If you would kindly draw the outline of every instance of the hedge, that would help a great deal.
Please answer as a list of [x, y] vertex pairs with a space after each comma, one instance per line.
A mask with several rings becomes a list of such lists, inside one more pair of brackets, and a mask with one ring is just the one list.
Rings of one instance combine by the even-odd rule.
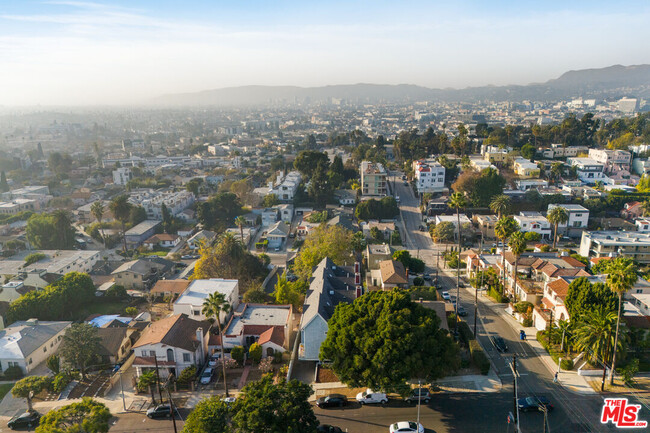
[[480, 369], [482, 375], [486, 375], [489, 373], [490, 365], [489, 359], [488, 359], [480, 345], [477, 340], [469, 340], [469, 348], [473, 363]]
[[474, 340], [475, 338], [468, 324], [464, 321], [460, 321], [458, 327], [461, 340], [466, 344], [469, 344], [469, 341]]
[[562, 360], [560, 364], [562, 370], [572, 370], [574, 366], [572, 359], [562, 359]]
[[490, 288], [487, 293], [488, 293], [488, 296], [492, 297], [496, 302], [503, 303], [507, 303], [509, 302], [509, 298], [505, 296], [504, 296], [500, 293], [492, 288]]

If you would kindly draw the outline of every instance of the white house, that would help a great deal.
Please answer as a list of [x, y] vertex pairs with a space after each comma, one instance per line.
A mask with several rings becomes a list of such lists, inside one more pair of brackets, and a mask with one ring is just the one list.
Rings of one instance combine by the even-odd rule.
[[588, 227], [589, 214], [589, 210], [581, 205], [571, 204], [549, 204], [548, 206], [547, 215], [554, 207], [561, 207], [565, 209], [568, 215], [568, 224], [559, 224], [558, 229], [564, 229], [569, 235], [576, 234], [576, 232], [580, 232]]
[[211, 243], [216, 237], [216, 233], [208, 230], [201, 230], [195, 234], [187, 240], [187, 244], [190, 249], [195, 250], [199, 248], [202, 243], [207, 245]]
[[419, 193], [442, 192], [445, 187], [444, 183], [445, 179], [445, 167], [433, 160], [420, 160], [414, 162], [414, 175], [416, 187]]
[[268, 248], [281, 248], [288, 235], [289, 231], [289, 227], [284, 221], [279, 221], [268, 228], [267, 235], [268, 242]]
[[574, 158], [568, 158], [567, 161], [571, 166], [576, 167], [578, 178], [582, 181], [588, 184], [594, 184], [598, 181], [604, 181], [606, 177], [604, 170], [604, 165], [590, 158], [576, 157]]
[[133, 364], [136, 368], [136, 373], [139, 377], [143, 372], [154, 370], [157, 362], [161, 377], [167, 377], [170, 373], [177, 377], [186, 368], [193, 365], [198, 368], [203, 364], [208, 352], [209, 333], [211, 326], [211, 322], [193, 320], [185, 314], [180, 314], [167, 317], [154, 322], [143, 331], [141, 336], [133, 346], [135, 357]]
[[[202, 312], [203, 303], [211, 294], [216, 292], [223, 294], [226, 302], [230, 305], [232, 309], [235, 309], [239, 303], [239, 291], [238, 280], [232, 280], [217, 278], [201, 279], [193, 280], [185, 290], [173, 304], [173, 310], [174, 314], [185, 314], [195, 320], [208, 320]], [[228, 317], [229, 313], [221, 312], [219, 319], [222, 323]]]
[[[240, 304], [233, 314], [225, 328], [223, 335], [223, 348], [231, 348], [237, 346], [249, 347], [253, 342], [258, 342], [263, 334], [270, 329], [276, 327], [280, 328], [282, 335], [282, 341], [280, 345], [284, 348], [288, 348], [290, 337], [290, 333], [293, 328], [293, 313], [291, 305]], [[276, 337], [276, 344], [280, 342]]]
[[636, 227], [638, 232], [650, 232], [650, 219], [646, 218], [641, 218], [634, 221]]
[[551, 238], [551, 225], [546, 218], [541, 213], [532, 211], [522, 211], [519, 215], [513, 217], [518, 224], [522, 232], [534, 232], [540, 234], [544, 238]]
[[117, 185], [126, 185], [128, 181], [132, 179], [132, 173], [130, 167], [122, 167], [115, 169], [112, 173], [113, 179], [113, 183]]
[[67, 321], [40, 321], [36, 319], [30, 319], [26, 321], [18, 321], [0, 331], [0, 368], [3, 372], [9, 367], [20, 367], [24, 374], [28, 374], [37, 366], [46, 360], [51, 355], [56, 353], [66, 329], [72, 324]]

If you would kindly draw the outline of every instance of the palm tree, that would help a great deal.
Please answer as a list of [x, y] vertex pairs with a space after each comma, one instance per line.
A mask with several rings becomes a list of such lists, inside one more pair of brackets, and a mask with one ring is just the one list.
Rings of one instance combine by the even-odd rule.
[[239, 227], [241, 236], [241, 242], [244, 243], [244, 239], [243, 230], [244, 225], [246, 225], [246, 219], [242, 216], [238, 216], [235, 220], [235, 224]]
[[90, 209], [92, 214], [95, 218], [98, 221], [103, 242], [104, 248], [106, 248], [106, 241], [102, 225], [102, 221], [105, 210], [102, 200], [98, 200], [92, 204]]
[[567, 223], [569, 218], [567, 212], [564, 208], [560, 206], [556, 206], [547, 213], [547, 219], [550, 223], [554, 225], [553, 250], [556, 246], [556, 242], [558, 238], [558, 228], [559, 224], [563, 224]]
[[[458, 306], [460, 303], [459, 295], [460, 279], [460, 268], [461, 236], [461, 230], [459, 209], [466, 206], [467, 203], [463, 194], [459, 192], [456, 192], [452, 194], [448, 203], [448, 206], [456, 209], [457, 223], [458, 249], [457, 272], [457, 286], [456, 315], [458, 318]], [[456, 326], [457, 328], [457, 321]]]
[[73, 242], [73, 239], [69, 239], [68, 236], [71, 232], [71, 228], [72, 220], [68, 211], [64, 209], [56, 209], [52, 214], [54, 221], [54, 225], [57, 232], [57, 238], [61, 241], [57, 244], [59, 244], [59, 248], [64, 249], [70, 247]]
[[221, 361], [225, 392], [225, 393], [228, 398], [229, 394], [227, 383], [225, 361], [223, 343], [223, 336], [220, 317], [221, 313], [226, 313], [230, 311], [231, 305], [226, 301], [224, 293], [212, 292], [205, 300], [203, 304], [202, 312], [208, 319], [213, 318], [215, 323], [217, 324], [220, 341]]
[[497, 214], [499, 219], [505, 214], [507, 214], [510, 208], [511, 202], [511, 198], [503, 194], [494, 197], [490, 203], [489, 206], [492, 211]]
[[616, 321], [616, 315], [613, 311], [608, 311], [604, 306], [600, 305], [593, 310], [588, 312], [585, 316], [582, 323], [575, 331], [575, 344], [576, 348], [584, 353], [585, 358], [593, 364], [599, 363], [602, 359], [604, 365], [611, 347], [615, 347], [616, 342], [612, 340]]
[[125, 233], [125, 228], [126, 224], [129, 219], [132, 205], [128, 201], [128, 195], [121, 195], [116, 197], [110, 202], [109, 207], [115, 219], [120, 220], [122, 231], [124, 253], [127, 249]]
[[[612, 291], [618, 294], [619, 301], [616, 325], [615, 340], [614, 347], [618, 347], [619, 328], [623, 301], [623, 294], [630, 290], [634, 285], [638, 279], [637, 268], [633, 261], [629, 258], [619, 257], [609, 266], [609, 272], [607, 276], [607, 283]], [[616, 361], [616, 351], [614, 351], [612, 358], [612, 366], [609, 377], [610, 385], [613, 385], [614, 376], [614, 372]]]
[[509, 216], [504, 216], [499, 219], [495, 225], [495, 233], [497, 237], [501, 240], [502, 244], [502, 280], [503, 288], [505, 291], [506, 284], [505, 261], [505, 248], [506, 240], [515, 232], [520, 229], [513, 217]]
[[[571, 339], [571, 336], [573, 324], [567, 320], [559, 320], [557, 324], [557, 328], [554, 328], [560, 333], [561, 337], [561, 344], [560, 351], [563, 352], [565, 348], [565, 342]], [[567, 353], [568, 351], [568, 343], [567, 345]]]
[[509, 242], [509, 246], [511, 251], [515, 256], [514, 281], [513, 290], [513, 294], [515, 294], [515, 300], [516, 298], [517, 279], [518, 273], [518, 260], [521, 255], [526, 249], [526, 241], [524, 235], [521, 231], [517, 231], [510, 236]]

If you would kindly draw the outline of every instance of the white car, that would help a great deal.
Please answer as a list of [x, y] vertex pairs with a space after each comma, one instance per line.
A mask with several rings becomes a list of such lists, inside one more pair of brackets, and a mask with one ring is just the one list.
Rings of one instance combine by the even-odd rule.
[[364, 404], [384, 404], [388, 402], [387, 394], [379, 392], [374, 392], [369, 387], [366, 391], [358, 393], [356, 397], [356, 400], [363, 405]]
[[403, 421], [392, 424], [389, 431], [391, 433], [424, 433], [424, 428], [421, 424], [411, 421]]
[[201, 384], [209, 384], [212, 378], [213, 373], [213, 369], [209, 367], [204, 370], [204, 371], [201, 376], [200, 381]]
[[450, 295], [447, 291], [443, 291], [441, 294], [442, 297], [444, 301], [449, 301], [451, 300], [451, 296]]

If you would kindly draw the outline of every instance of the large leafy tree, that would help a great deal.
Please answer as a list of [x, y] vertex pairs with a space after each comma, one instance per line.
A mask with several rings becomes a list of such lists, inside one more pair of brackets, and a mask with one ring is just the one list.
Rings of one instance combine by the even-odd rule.
[[229, 423], [230, 410], [227, 404], [218, 396], [214, 396], [203, 399], [199, 402], [188, 416], [185, 422], [182, 432], [185, 433], [229, 433], [232, 431]]
[[233, 407], [232, 425], [235, 432], [240, 433], [315, 433], [319, 423], [308, 400], [313, 391], [310, 386], [295, 380], [287, 381], [281, 377], [276, 384], [271, 375], [264, 375], [261, 380], [250, 383], [244, 387]]
[[568, 222], [569, 217], [567, 211], [562, 207], [558, 206], [550, 210], [547, 214], [547, 219], [552, 225], [553, 223], [554, 229], [553, 248], [555, 248], [558, 237], [558, 230], [559, 224], [564, 224]]
[[305, 281], [311, 276], [312, 270], [323, 258], [328, 257], [337, 265], [351, 264], [353, 261], [352, 236], [352, 232], [340, 226], [333, 225], [329, 226], [322, 224], [310, 233], [306, 239], [298, 255], [295, 260], [293, 268], [295, 274]]
[[453, 223], [446, 221], [438, 224], [431, 230], [431, 235], [435, 242], [449, 242], [453, 241], [455, 231], [455, 227]]
[[125, 252], [127, 248], [125, 233], [126, 231], [126, 224], [129, 222], [131, 214], [132, 204], [128, 202], [128, 196], [123, 194], [114, 198], [109, 204], [109, 208], [114, 218], [120, 222], [122, 230], [123, 244], [123, 248]]
[[88, 397], [84, 397], [81, 402], [71, 404], [50, 411], [41, 418], [39, 427], [36, 428], [36, 433], [104, 433], [108, 432], [109, 426], [109, 421], [112, 415], [106, 406]]
[[79, 370], [84, 379], [88, 368], [97, 358], [100, 348], [101, 338], [99, 337], [97, 328], [87, 323], [78, 323], [72, 325], [65, 332], [59, 352], [64, 360]]
[[[209, 319], [213, 319], [217, 326], [220, 339], [223, 343], [223, 336], [220, 318], [221, 313], [227, 313], [231, 308], [230, 304], [226, 301], [224, 294], [217, 292], [213, 292], [204, 301], [202, 309], [202, 313]], [[225, 392], [226, 396], [229, 396], [226, 374], [225, 360], [223, 344], [220, 344], [222, 372], [223, 376]]]
[[324, 208], [332, 192], [332, 187], [327, 176], [326, 165], [324, 162], [319, 162], [316, 167], [316, 168], [311, 174], [311, 178], [308, 189], [308, 194], [315, 204], [317, 208]]
[[440, 328], [440, 320], [433, 311], [411, 301], [409, 294], [402, 290], [371, 292], [357, 299], [351, 304], [339, 304], [328, 324], [328, 331], [326, 339], [321, 346], [320, 359], [331, 361], [334, 370], [343, 383], [355, 387], [370, 387], [377, 390], [393, 391], [398, 389], [408, 380], [415, 378], [431, 380], [441, 377], [457, 368], [459, 360], [455, 346], [447, 332]]
[[[607, 283], [613, 292], [617, 294], [619, 302], [616, 325], [615, 340], [614, 347], [618, 347], [619, 333], [622, 306], [623, 302], [623, 295], [633, 287], [638, 278], [637, 267], [631, 259], [618, 257], [610, 266], [607, 278]], [[613, 385], [614, 374], [616, 363], [616, 351], [614, 351], [612, 358], [612, 366], [609, 377], [610, 385]]]
[[570, 316], [571, 322], [583, 322], [582, 317], [597, 308], [601, 307], [610, 312], [615, 312], [618, 307], [618, 296], [602, 283], [592, 283], [585, 277], [574, 279], [569, 286], [567, 295], [565, 299], [565, 305]]
[[304, 150], [299, 153], [294, 162], [295, 169], [299, 171], [304, 178], [311, 178], [312, 174], [316, 171], [317, 166], [322, 163], [326, 171], [329, 167], [329, 158], [326, 153], [310, 150]]
[[18, 398], [25, 398], [27, 401], [28, 411], [32, 413], [33, 409], [32, 400], [33, 396], [39, 393], [47, 387], [47, 376], [28, 376], [16, 382], [11, 391], [13, 397]]
[[487, 168], [480, 172], [469, 170], [464, 171], [452, 185], [453, 190], [457, 192], [461, 192], [465, 194], [473, 205], [484, 207], [489, 205], [494, 197], [502, 194], [506, 181], [504, 177], [499, 174], [493, 168]]
[[208, 198], [208, 201], [202, 203], [197, 206], [197, 217], [206, 229], [213, 229], [219, 232], [223, 231], [232, 224], [234, 218], [242, 213], [242, 207], [241, 202], [237, 195], [231, 192], [222, 192]]
[[41, 214], [34, 214], [27, 220], [26, 233], [27, 237], [32, 246], [38, 249], [73, 249], [75, 242], [74, 236], [75, 232], [68, 212], [63, 210], [58, 210], [50, 214], [45, 213]]
[[355, 210], [355, 215], [359, 220], [382, 219], [391, 219], [399, 215], [399, 207], [394, 197], [388, 196], [378, 200], [372, 199], [363, 201], [358, 204]]

